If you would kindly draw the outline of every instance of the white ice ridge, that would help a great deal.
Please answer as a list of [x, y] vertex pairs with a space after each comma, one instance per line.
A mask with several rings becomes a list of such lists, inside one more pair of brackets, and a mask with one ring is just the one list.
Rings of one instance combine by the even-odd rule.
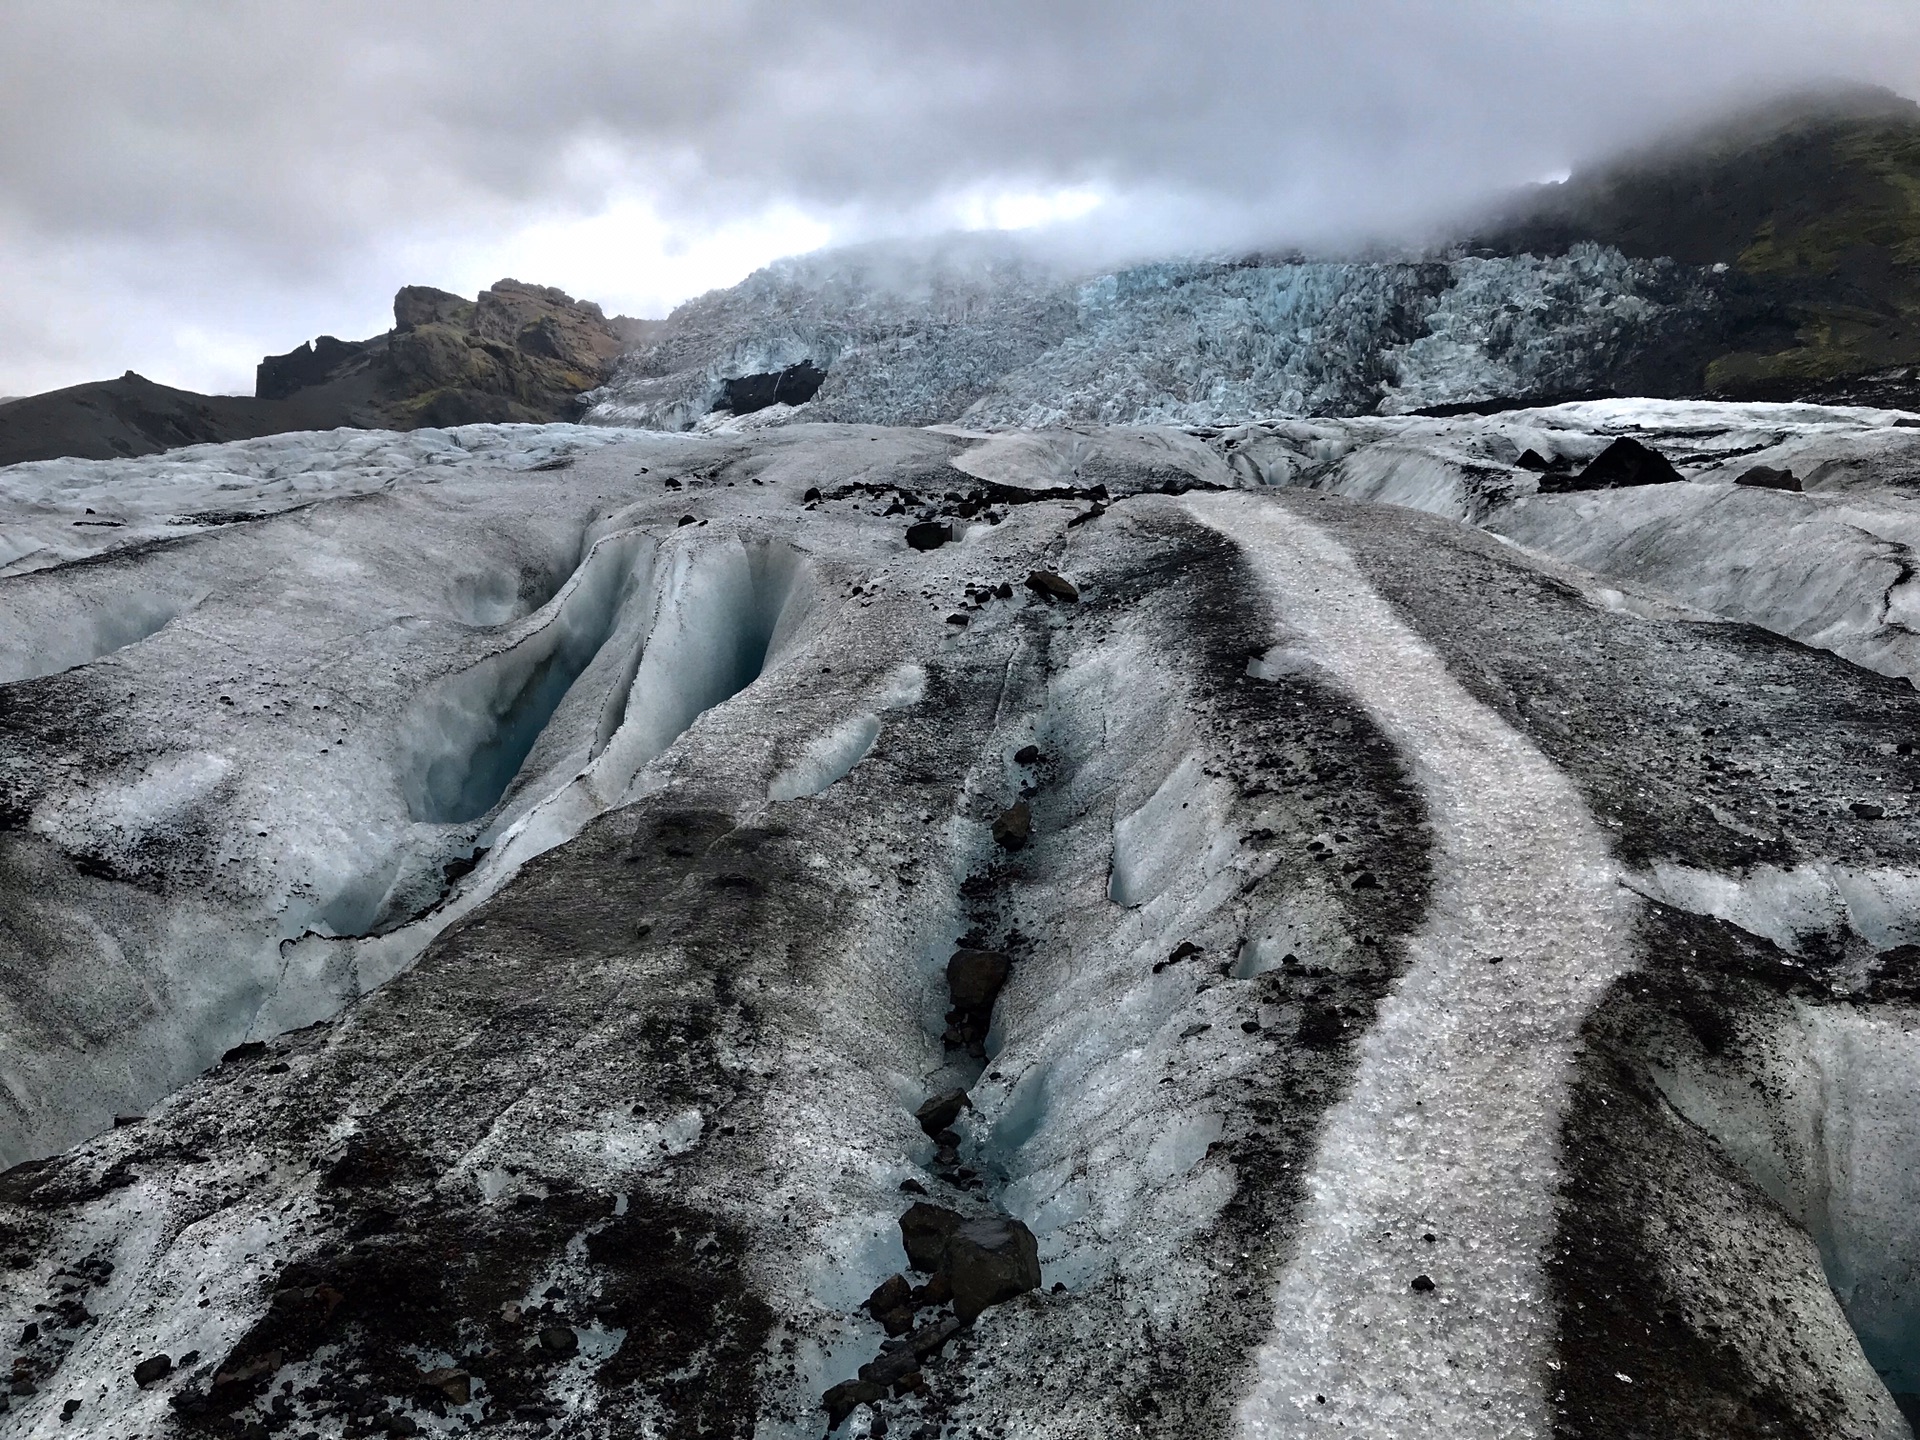
[[1277, 1282], [1273, 1327], [1240, 1410], [1240, 1434], [1263, 1439], [1339, 1429], [1345, 1436], [1546, 1437], [1553, 1430], [1548, 1376], [1555, 1331], [1543, 1270], [1559, 1181], [1558, 1134], [1581, 1022], [1608, 983], [1628, 968], [1633, 899], [1621, 886], [1604, 840], [1571, 783], [1534, 748], [1460, 687], [1434, 652], [1366, 582], [1342, 547], [1291, 506], [1240, 494], [1189, 498], [1191, 512], [1241, 545], [1303, 649], [1364, 705], [1415, 768], [1435, 826], [1431, 912], [1411, 945], [1410, 965], [1359, 1046], [1354, 1088], [1328, 1114], [1310, 1174], [1297, 1243]]

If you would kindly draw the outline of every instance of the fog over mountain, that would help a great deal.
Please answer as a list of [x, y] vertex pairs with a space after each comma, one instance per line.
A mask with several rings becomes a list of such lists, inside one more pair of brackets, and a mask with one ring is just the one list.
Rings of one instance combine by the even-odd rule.
[[0, 393], [25, 393], [133, 369], [176, 386], [243, 391], [253, 360], [303, 334], [373, 334], [399, 284], [426, 283], [469, 294], [507, 273], [562, 287], [618, 310], [649, 315], [788, 252], [828, 242], [1083, 214], [1075, 239], [1112, 259], [1400, 233], [1491, 190], [1539, 177], [1783, 84], [1838, 76], [1912, 89], [1920, 54], [1907, 6], [1887, 0], [1743, 6], [1716, 0], [1569, 6], [1279, 3], [978, 5], [579, 4], [554, 12], [496, 3], [296, 8], [9, 0], [0, 70]]

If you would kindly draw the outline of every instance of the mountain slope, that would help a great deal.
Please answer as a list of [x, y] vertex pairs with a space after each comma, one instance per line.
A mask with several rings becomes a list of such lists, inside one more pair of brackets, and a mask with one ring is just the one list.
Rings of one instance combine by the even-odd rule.
[[1521, 250], [1550, 253], [1581, 243], [1603, 243], [1634, 257], [1664, 256], [1691, 266], [1727, 265], [1746, 308], [1728, 350], [1711, 358], [1703, 379], [1711, 392], [1760, 398], [1869, 393], [1859, 387], [1876, 373], [1920, 365], [1920, 107], [1885, 90], [1857, 89], [1790, 97], [1671, 144], [1620, 159], [1529, 195], [1506, 218], [1489, 226], [1481, 243], [1503, 254]]

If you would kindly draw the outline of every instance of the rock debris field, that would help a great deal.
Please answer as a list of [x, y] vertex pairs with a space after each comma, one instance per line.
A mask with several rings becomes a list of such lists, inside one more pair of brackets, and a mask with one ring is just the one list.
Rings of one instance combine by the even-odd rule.
[[551, 425], [285, 435], [125, 461], [49, 461], [0, 469], [0, 1165], [0, 1435], [28, 1437], [1006, 1437], [1906, 1437], [1920, 1402], [1920, 590], [1920, 420], [1894, 411], [1612, 400], [1448, 419], [1407, 416], [1176, 428], [910, 429], [749, 417], [692, 434]]

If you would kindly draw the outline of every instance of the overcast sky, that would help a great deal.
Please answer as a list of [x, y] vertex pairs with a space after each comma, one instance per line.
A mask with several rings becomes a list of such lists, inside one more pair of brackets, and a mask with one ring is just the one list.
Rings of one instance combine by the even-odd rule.
[[0, 0], [0, 394], [29, 392], [134, 369], [169, 384], [249, 393], [256, 359], [324, 331], [355, 338], [387, 328], [393, 289], [422, 282], [468, 293], [509, 273], [650, 316], [784, 253], [879, 235], [1063, 220], [1136, 252], [1324, 241], [1405, 227], [1491, 189], [1547, 176], [1688, 119], [1796, 82], [1849, 77], [1920, 95], [1920, 4], [1913, 0], [1151, 0], [628, 0], [378, 0]]

